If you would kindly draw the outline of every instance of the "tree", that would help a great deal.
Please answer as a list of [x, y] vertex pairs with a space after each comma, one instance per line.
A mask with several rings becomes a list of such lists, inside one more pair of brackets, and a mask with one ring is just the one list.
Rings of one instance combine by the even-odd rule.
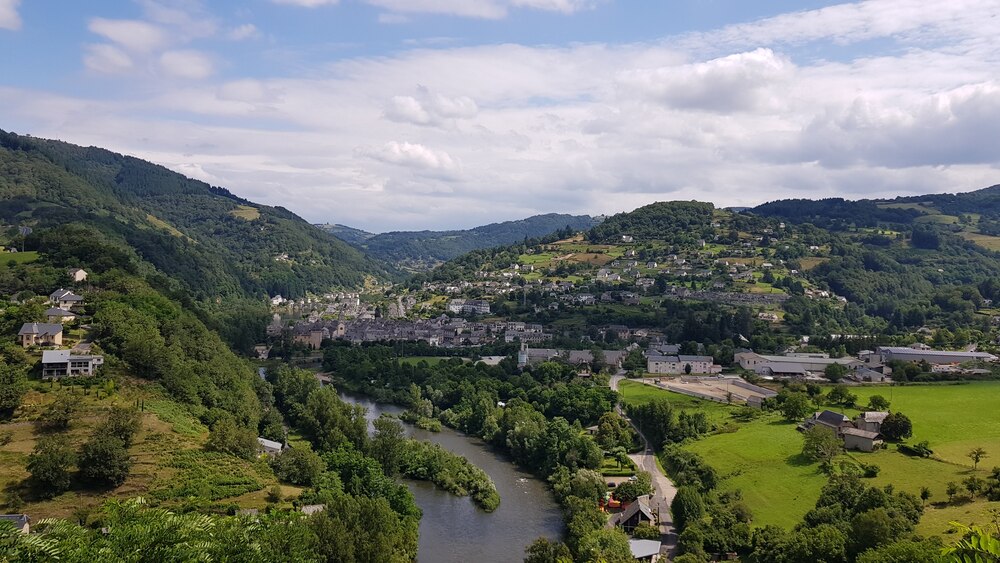
[[59, 431], [67, 429], [69, 426], [76, 408], [76, 404], [78, 399], [67, 393], [61, 393], [56, 398], [46, 409], [41, 415], [40, 420], [43, 427], [48, 430]]
[[661, 536], [660, 530], [655, 526], [647, 522], [640, 522], [632, 531], [633, 538], [638, 539], [659, 540]]
[[227, 453], [245, 459], [251, 459], [256, 455], [258, 447], [257, 437], [251, 430], [237, 426], [232, 417], [226, 416], [215, 422], [210, 431], [208, 439], [205, 445], [206, 449], [222, 453]]
[[607, 486], [604, 479], [600, 473], [596, 471], [587, 469], [581, 469], [570, 479], [569, 484], [571, 495], [596, 502], [607, 490]]
[[282, 500], [283, 496], [282, 490], [280, 486], [276, 484], [270, 488], [267, 494], [266, 501], [273, 504], [280, 502]]
[[111, 408], [104, 423], [99, 426], [96, 432], [116, 437], [121, 440], [126, 449], [131, 447], [134, 436], [138, 431], [141, 425], [140, 414], [135, 409], [124, 407], [116, 406]]
[[987, 452], [981, 447], [976, 447], [966, 455], [973, 461], [974, 465], [974, 469], [977, 469], [978, 465], [980, 461], [988, 456]]
[[889, 401], [881, 395], [872, 395], [869, 400], [868, 405], [868, 409], [872, 411], [886, 411], [889, 409], [890, 405]]
[[824, 368], [824, 376], [833, 383], [839, 382], [848, 373], [848, 368], [841, 364], [837, 363], [833, 363]]
[[550, 540], [544, 537], [539, 537], [525, 549], [526, 555], [524, 563], [565, 563], [573, 560], [568, 547], [564, 543]]
[[925, 503], [931, 498], [932, 494], [929, 488], [925, 486], [922, 486], [919, 495], [922, 502]]
[[843, 443], [831, 429], [818, 425], [814, 425], [803, 433], [804, 440], [803, 445], [802, 454], [812, 461], [819, 461], [826, 467], [832, 462], [834, 458], [842, 452], [843, 448]]
[[586, 534], [580, 543], [578, 559], [588, 563], [632, 563], [634, 559], [631, 554], [627, 535], [619, 529], [611, 529], [601, 528]]
[[912, 436], [912, 424], [909, 418], [905, 414], [898, 412], [894, 412], [887, 415], [881, 426], [880, 431], [887, 440], [894, 441], [899, 441], [908, 438]]
[[653, 489], [650, 474], [644, 471], [639, 471], [636, 476], [636, 480], [627, 480], [618, 485], [614, 491], [612, 496], [617, 500], [624, 502], [631, 502], [641, 496], [646, 495], [651, 493]]
[[83, 445], [79, 457], [79, 467], [82, 478], [95, 484], [117, 487], [124, 483], [131, 469], [132, 461], [122, 441], [117, 436], [95, 433], [88, 442]]
[[688, 486], [683, 486], [679, 488], [670, 508], [672, 514], [674, 518], [674, 523], [678, 530], [683, 531], [686, 526], [701, 519], [705, 513], [705, 507], [701, 495], [695, 488]]
[[970, 494], [970, 497], [975, 498], [984, 488], [986, 484], [983, 480], [975, 476], [971, 476], [963, 480], [963, 485]]
[[71, 482], [70, 471], [76, 461], [76, 456], [65, 436], [57, 435], [42, 436], [38, 441], [33, 451], [28, 458], [27, 468], [31, 476], [31, 482], [41, 496], [51, 498], [69, 489]]
[[305, 443], [285, 450], [271, 461], [271, 465], [277, 478], [283, 481], [297, 485], [306, 486], [311, 486], [319, 476], [326, 468], [324, 461]]
[[402, 426], [399, 421], [383, 415], [373, 422], [375, 431], [371, 444], [372, 456], [381, 464], [384, 474], [388, 476], [393, 476], [398, 472], [403, 452], [405, 438]]
[[5, 418], [9, 418], [20, 405], [23, 397], [27, 391], [27, 384], [26, 371], [23, 366], [10, 363], [0, 357], [0, 394], [0, 417]]
[[779, 408], [786, 420], [793, 421], [799, 421], [805, 418], [812, 410], [812, 406], [807, 395], [803, 393], [790, 393], [780, 405]]
[[857, 400], [857, 396], [850, 392], [845, 385], [837, 385], [827, 394], [827, 400], [832, 404], [850, 407], [854, 405]]
[[946, 486], [946, 493], [948, 497], [949, 502], [952, 502], [954, 497], [960, 490], [958, 484], [954, 482], [949, 482]]

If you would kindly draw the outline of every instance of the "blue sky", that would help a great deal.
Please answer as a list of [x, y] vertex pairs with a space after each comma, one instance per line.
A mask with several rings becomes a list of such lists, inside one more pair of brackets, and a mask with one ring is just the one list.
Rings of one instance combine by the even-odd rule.
[[657, 200], [700, 199], [723, 205], [750, 205], [777, 198], [830, 196], [859, 197], [970, 190], [999, 183], [1000, 147], [992, 140], [1000, 119], [1000, 48], [994, 44], [1000, 28], [997, 0], [958, 0], [937, 4], [914, 0], [872, 0], [860, 2], [701, 0], [643, 2], [619, 0], [120, 0], [116, 1], [0, 0], [0, 49], [15, 56], [0, 57], [0, 128], [134, 154], [263, 203], [285, 206], [314, 222], [338, 222], [373, 230], [462, 227], [545, 212], [614, 213]]

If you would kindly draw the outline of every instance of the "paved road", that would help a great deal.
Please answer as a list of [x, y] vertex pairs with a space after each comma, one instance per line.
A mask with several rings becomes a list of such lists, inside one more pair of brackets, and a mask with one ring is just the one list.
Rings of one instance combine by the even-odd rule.
[[[645, 446], [643, 451], [633, 454], [629, 454], [630, 459], [641, 469], [648, 472], [652, 475], [654, 490], [651, 500], [654, 511], [658, 510], [660, 515], [660, 529], [664, 551], [672, 556], [677, 544], [677, 536], [669, 509], [677, 491], [676, 487], [657, 465], [655, 456], [648, 440], [627, 416], [619, 403], [616, 407], [617, 412], [627, 420], [638, 433]], [[626, 377], [621, 372], [611, 377], [609, 383], [612, 389], [618, 392], [618, 384]]]

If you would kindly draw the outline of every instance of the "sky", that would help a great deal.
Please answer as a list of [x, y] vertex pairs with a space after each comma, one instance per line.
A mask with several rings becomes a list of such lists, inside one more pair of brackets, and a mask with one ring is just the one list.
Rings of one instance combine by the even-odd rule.
[[463, 228], [542, 213], [612, 214], [657, 201], [694, 199], [722, 206], [747, 206], [787, 197], [882, 197], [972, 190], [1000, 183], [1000, 0], [873, 0], [843, 3], [812, 0], [103, 0], [0, 0], [0, 129], [101, 147], [143, 158], [265, 204], [284, 206], [312, 222], [335, 222], [373, 231]]

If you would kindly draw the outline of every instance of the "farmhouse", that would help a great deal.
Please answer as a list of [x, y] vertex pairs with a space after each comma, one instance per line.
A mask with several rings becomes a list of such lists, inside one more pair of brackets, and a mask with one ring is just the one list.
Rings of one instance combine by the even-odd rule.
[[68, 275], [73, 282], [81, 282], [87, 280], [88, 274], [85, 270], [78, 268], [73, 268], [68, 271]]
[[842, 414], [827, 410], [820, 412], [815, 412], [812, 417], [803, 422], [798, 428], [804, 431], [815, 426], [819, 426], [832, 430], [839, 438], [842, 434], [844, 429], [853, 427], [849, 418]]
[[62, 325], [55, 323], [25, 323], [19, 331], [18, 336], [23, 347], [36, 346], [57, 346], [62, 345]]
[[868, 452], [872, 452], [883, 443], [881, 436], [878, 432], [867, 431], [852, 427], [848, 427], [843, 429], [842, 433], [845, 449], [852, 450], [858, 450]]
[[99, 366], [103, 365], [105, 359], [100, 355], [75, 355], [69, 350], [47, 350], [42, 352], [42, 379], [56, 379], [64, 377], [91, 376], [95, 374]]
[[854, 423], [855, 427], [861, 430], [877, 433], [881, 431], [881, 426], [889, 412], [873, 411], [863, 412], [857, 416]]

